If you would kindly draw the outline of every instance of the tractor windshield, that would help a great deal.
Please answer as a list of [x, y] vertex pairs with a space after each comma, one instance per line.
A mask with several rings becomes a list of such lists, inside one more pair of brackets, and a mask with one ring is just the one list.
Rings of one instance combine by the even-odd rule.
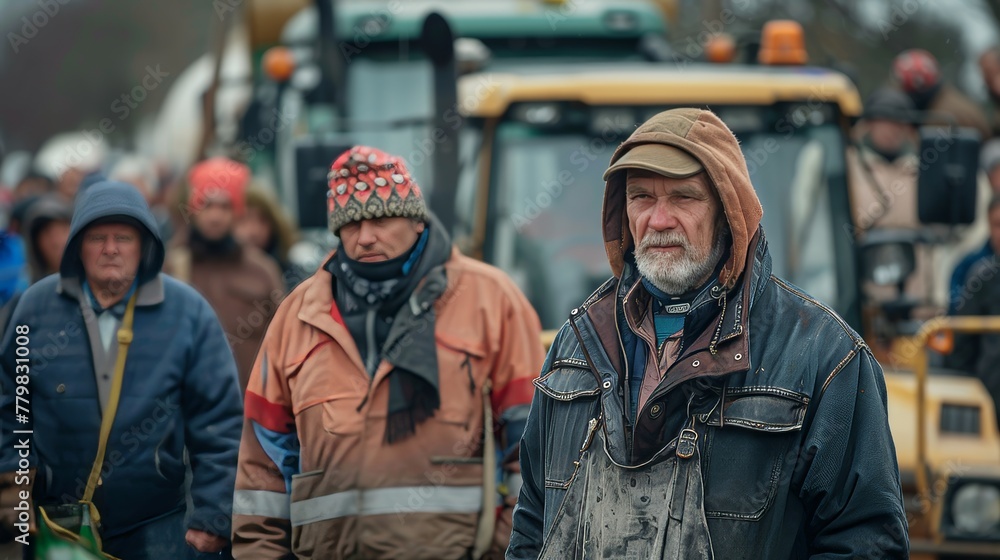
[[[491, 221], [484, 249], [486, 259], [511, 273], [536, 307], [545, 328], [558, 328], [578, 305], [610, 275], [600, 227], [604, 182], [601, 178], [614, 150], [640, 122], [657, 111], [646, 108], [579, 109], [540, 104], [513, 107], [497, 129], [490, 194]], [[844, 136], [834, 121], [832, 107], [810, 108], [803, 106], [744, 107], [714, 108], [739, 137], [753, 182], [764, 209], [763, 223], [773, 262], [773, 273], [801, 287], [805, 291], [844, 314], [855, 297], [852, 282], [842, 269], [852, 272], [844, 163]]]

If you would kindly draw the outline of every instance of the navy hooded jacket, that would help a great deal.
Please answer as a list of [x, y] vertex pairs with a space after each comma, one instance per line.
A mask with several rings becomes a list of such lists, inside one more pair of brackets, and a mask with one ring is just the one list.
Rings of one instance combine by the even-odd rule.
[[[33, 497], [37, 504], [76, 502], [82, 495], [97, 451], [102, 415], [97, 378], [110, 372], [95, 372], [94, 351], [80, 302], [84, 273], [80, 252], [84, 230], [95, 222], [124, 222], [140, 227], [142, 246], [132, 343], [128, 352], [120, 401], [106, 451], [101, 483], [93, 498], [102, 518], [101, 535], [108, 538], [185, 508], [185, 450], [194, 474], [191, 491], [194, 508], [187, 526], [228, 538], [243, 407], [234, 359], [214, 311], [194, 289], [161, 273], [165, 251], [152, 214], [138, 190], [126, 183], [102, 182], [86, 190], [78, 197], [60, 273], [43, 279], [24, 292], [0, 345], [2, 445], [0, 449], [0, 472], [11, 473], [20, 468], [16, 445], [25, 436], [11, 431], [33, 429], [31, 465], [37, 469]], [[27, 372], [30, 408], [27, 424], [20, 421], [14, 393]], [[30, 362], [18, 362], [27, 351]]]

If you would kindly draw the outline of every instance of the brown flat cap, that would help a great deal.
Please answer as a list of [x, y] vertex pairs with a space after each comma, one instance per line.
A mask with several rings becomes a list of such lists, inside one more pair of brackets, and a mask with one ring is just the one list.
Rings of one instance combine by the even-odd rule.
[[652, 143], [638, 145], [631, 149], [606, 170], [602, 178], [606, 181], [613, 172], [624, 169], [642, 169], [673, 178], [684, 178], [692, 176], [702, 171], [703, 167], [699, 161], [683, 150], [669, 145]]

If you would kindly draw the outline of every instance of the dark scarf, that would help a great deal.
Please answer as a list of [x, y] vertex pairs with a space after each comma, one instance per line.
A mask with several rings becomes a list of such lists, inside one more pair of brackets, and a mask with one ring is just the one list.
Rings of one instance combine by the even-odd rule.
[[940, 92], [943, 88], [943, 82], [940, 82], [924, 90], [907, 92], [918, 111], [928, 111]]
[[[638, 282], [651, 297], [651, 304], [658, 345], [662, 344], [661, 334], [665, 334], [667, 330], [683, 331], [675, 359], [679, 358], [693, 341], [709, 326], [711, 318], [718, 316], [719, 307], [711, 303], [716, 300], [714, 288], [719, 285], [718, 277], [731, 252], [731, 248], [727, 246], [708, 281], [699, 287], [680, 295], [668, 294], [657, 288], [640, 274], [636, 265], [633, 250], [629, 250], [625, 255], [625, 267], [618, 296], [620, 300]], [[630, 327], [624, 315], [624, 305], [619, 304], [616, 310], [624, 353], [623, 359], [628, 360], [634, 373], [629, 381], [630, 421], [634, 423], [637, 413], [638, 399], [650, 352], [645, 342]], [[677, 321], [664, 320], [663, 314], [680, 315]], [[659, 354], [654, 347], [654, 353]]]
[[882, 149], [872, 141], [870, 134], [865, 134], [861, 140], [862, 144], [867, 148], [881, 157], [881, 158], [890, 163], [895, 162], [899, 157], [914, 154], [917, 152], [916, 148], [913, 143], [908, 141], [904, 142], [895, 150], [890, 150]]
[[[389, 377], [390, 389], [385, 441], [392, 444], [414, 434], [416, 425], [431, 417], [440, 406], [438, 366], [434, 334], [436, 317], [434, 305], [448, 287], [444, 266], [451, 253], [451, 242], [442, 226], [431, 217], [431, 222], [411, 250], [397, 258], [377, 263], [362, 263], [349, 258], [344, 251], [338, 251], [325, 267], [335, 278], [333, 294], [346, 325], [364, 356], [370, 376], [382, 358], [394, 365]], [[368, 336], [366, 321], [372, 310], [376, 310], [374, 336], [377, 355], [367, 356]], [[386, 318], [393, 318], [390, 326]]]
[[231, 233], [220, 239], [214, 240], [206, 238], [197, 228], [192, 226], [190, 229], [189, 246], [192, 256], [197, 259], [202, 260], [212, 258], [237, 258], [240, 254], [240, 246]]

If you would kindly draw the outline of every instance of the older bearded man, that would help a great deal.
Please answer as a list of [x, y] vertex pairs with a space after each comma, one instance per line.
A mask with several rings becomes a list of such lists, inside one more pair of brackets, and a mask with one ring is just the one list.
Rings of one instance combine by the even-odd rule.
[[618, 149], [606, 174], [603, 235], [614, 276], [574, 311], [554, 342], [539, 378], [520, 449], [523, 483], [514, 516], [508, 559], [617, 558], [907, 558], [908, 542], [896, 460], [887, 420], [885, 387], [881, 370], [862, 339], [831, 310], [770, 273], [771, 261], [760, 222], [762, 212], [735, 135], [712, 113], [692, 108], [663, 112], [638, 128]]
[[[640, 274], [666, 293], [685, 293], [705, 282], [722, 255], [730, 232], [725, 220], [714, 219], [719, 213], [720, 204], [705, 174], [699, 173], [681, 182], [643, 169], [628, 169], [626, 196], [629, 201], [630, 228], [634, 239], [640, 239], [635, 251], [636, 264]], [[666, 212], [655, 202], [660, 195], [683, 201], [676, 215]]]

